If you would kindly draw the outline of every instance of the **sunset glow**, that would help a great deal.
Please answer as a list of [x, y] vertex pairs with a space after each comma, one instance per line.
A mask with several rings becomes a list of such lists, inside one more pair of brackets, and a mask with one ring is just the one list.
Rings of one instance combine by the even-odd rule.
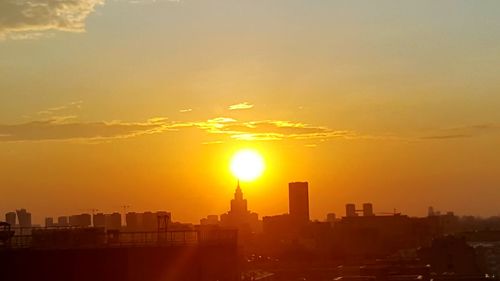
[[0, 0], [0, 169], [1, 215], [23, 207], [33, 214], [33, 222], [42, 226], [46, 217], [59, 217], [98, 209], [105, 213], [124, 212], [119, 206], [131, 205], [130, 212], [167, 209], [180, 221], [198, 223], [200, 218], [226, 209], [238, 177], [252, 210], [262, 215], [281, 214], [288, 211], [287, 184], [292, 181], [309, 181], [312, 187], [310, 207], [311, 219], [323, 220], [328, 213], [344, 214], [345, 202], [373, 202], [381, 212], [393, 212], [394, 208], [414, 217], [427, 214], [427, 206], [487, 217], [499, 214], [500, 180], [500, 21], [500, 1], [379, 1], [103, 0]]
[[246, 181], [251, 181], [261, 176], [265, 168], [264, 161], [262, 157], [258, 152], [251, 150], [243, 150], [236, 153], [233, 157], [230, 168], [232, 172], [239, 180]]

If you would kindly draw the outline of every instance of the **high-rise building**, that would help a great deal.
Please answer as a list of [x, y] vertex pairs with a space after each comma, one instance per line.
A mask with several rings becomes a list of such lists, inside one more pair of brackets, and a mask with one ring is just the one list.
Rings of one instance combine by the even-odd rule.
[[57, 220], [57, 225], [60, 226], [65, 227], [63, 226], [68, 226], [68, 217], [66, 216], [59, 216]]
[[140, 228], [140, 214], [139, 214], [135, 212], [128, 212], [125, 216], [126, 225], [128, 230], [133, 231], [138, 231]]
[[144, 212], [142, 215], [142, 226], [143, 230], [148, 231], [153, 231], [157, 230], [158, 219], [156, 215], [152, 212]]
[[89, 214], [81, 214], [80, 217], [80, 226], [85, 227], [90, 227], [92, 224], [92, 216]]
[[9, 212], [5, 214], [6, 222], [10, 224], [11, 226], [15, 226], [16, 224], [16, 213], [14, 212]]
[[430, 217], [435, 216], [435, 212], [433, 207], [431, 206], [429, 207], [428, 208], [428, 216]]
[[[143, 213], [130, 212], [125, 215], [126, 226], [128, 230], [135, 231], [158, 231], [158, 223], [161, 222], [171, 225], [172, 221], [171, 213], [166, 211], [162, 211], [152, 212], [148, 211]], [[166, 221], [163, 221], [164, 218], [166, 218]]]
[[89, 214], [82, 214], [78, 215], [73, 215], [69, 217], [69, 223], [71, 226], [82, 227], [87, 227], [91, 226], [91, 215]]
[[363, 216], [374, 216], [373, 207], [374, 206], [370, 203], [364, 203], [363, 206]]
[[258, 214], [248, 211], [247, 201], [244, 197], [239, 182], [238, 183], [236, 190], [234, 194], [234, 199], [231, 200], [230, 205], [230, 211], [220, 216], [220, 222], [221, 226], [225, 227], [229, 227], [238, 229], [240, 237], [244, 237], [248, 236], [252, 232], [256, 233], [261, 231], [261, 226], [258, 218]]
[[292, 220], [305, 222], [309, 222], [309, 209], [308, 186], [308, 182], [293, 182], [289, 184], [289, 213], [292, 219]]
[[230, 211], [231, 213], [240, 214], [246, 213], [248, 211], [247, 200], [243, 198], [243, 194], [239, 184], [238, 182], [237, 188], [234, 194], [234, 199], [231, 200], [230, 207]]
[[356, 208], [355, 204], [349, 203], [350, 204], [346, 204], [346, 217], [353, 217], [357, 216], [356, 209]]
[[17, 216], [19, 222], [19, 226], [22, 227], [30, 227], [32, 226], [31, 219], [31, 213], [27, 212], [26, 209], [19, 209], [21, 210], [16, 210]]
[[48, 217], [46, 218], [45, 219], [45, 227], [53, 227], [54, 225], [54, 221], [52, 217]]
[[106, 219], [104, 214], [102, 213], [96, 213], [98, 214], [94, 214], [92, 218], [93, 220], [93, 226], [96, 227], [100, 227], [104, 228], [106, 225]]
[[106, 215], [105, 220], [106, 229], [110, 229], [117, 230], [121, 228], [121, 214], [116, 212], [108, 215]]
[[336, 214], [334, 213], [328, 213], [327, 216], [326, 220], [328, 221], [326, 222], [334, 223], [336, 220]]
[[70, 216], [69, 217], [69, 225], [72, 226], [79, 226], [79, 219], [78, 215], [72, 215]]

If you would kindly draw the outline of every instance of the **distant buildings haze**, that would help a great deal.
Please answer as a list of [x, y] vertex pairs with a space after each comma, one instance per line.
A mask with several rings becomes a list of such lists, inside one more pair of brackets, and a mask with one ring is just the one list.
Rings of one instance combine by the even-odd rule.
[[18, 209], [20, 210], [16, 210], [17, 217], [19, 224], [20, 227], [26, 227], [24, 228], [30, 227], [32, 226], [32, 222], [31, 213], [27, 212], [27, 210], [25, 209]]
[[16, 224], [16, 217], [17, 217], [15, 212], [8, 212], [7, 214], [6, 212], [5, 219], [6, 217], [6, 222], [10, 224], [11, 226], [15, 226]]

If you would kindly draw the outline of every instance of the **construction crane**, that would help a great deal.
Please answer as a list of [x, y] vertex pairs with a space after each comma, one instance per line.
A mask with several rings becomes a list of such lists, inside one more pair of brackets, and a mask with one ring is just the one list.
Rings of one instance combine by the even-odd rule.
[[131, 209], [131, 206], [129, 205], [123, 205], [119, 207], [123, 208], [122, 209], [124, 214], [126, 214], [130, 207]]
[[122, 225], [126, 225], [126, 215], [128, 211], [131, 206], [129, 205], [121, 205], [123, 206], [119, 206], [122, 208], [123, 212], [123, 214]]
[[94, 217], [95, 215], [99, 210], [95, 208], [93, 208], [85, 210], [91, 212], [92, 216], [91, 217], [91, 226], [94, 226]]
[[402, 214], [400, 213], [398, 213], [396, 208], [394, 208], [392, 213], [390, 212], [377, 212], [374, 214], [383, 215], [390, 215], [397, 216]]

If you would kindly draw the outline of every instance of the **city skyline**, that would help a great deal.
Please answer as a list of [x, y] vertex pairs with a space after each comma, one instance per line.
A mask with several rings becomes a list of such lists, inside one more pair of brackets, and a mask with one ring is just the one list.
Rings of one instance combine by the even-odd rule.
[[23, 0], [0, 0], [0, 271], [4, 280], [84, 281], [500, 281], [500, 8], [500, 0]]
[[[129, 210], [133, 206], [127, 205], [120, 206], [121, 210], [112, 210], [108, 212], [98, 209], [90, 209], [86, 212], [49, 216], [38, 216], [43, 219], [44, 224], [32, 220], [32, 214], [24, 208], [9, 211], [5, 213], [5, 221], [14, 226], [23, 228], [40, 227], [65, 227], [69, 226], [90, 227], [108, 227], [108, 218], [112, 219], [109, 224], [119, 228], [128, 227], [131, 220], [134, 225], [139, 222], [137, 218], [130, 218], [130, 216], [153, 216], [148, 220], [149, 230], [154, 230], [156, 214], [168, 214], [168, 220], [179, 224], [196, 225], [219, 225], [225, 228], [236, 228], [243, 232], [248, 231], [245, 227], [251, 226], [252, 232], [262, 232], [262, 218], [273, 217], [289, 216], [292, 222], [300, 224], [307, 222], [329, 222], [333, 219], [345, 217], [370, 216], [394, 216], [403, 214], [408, 215], [404, 210], [394, 209], [390, 211], [386, 210], [374, 209], [372, 202], [344, 202], [342, 212], [329, 212], [318, 218], [310, 218], [309, 182], [288, 182], [288, 201], [287, 211], [273, 214], [261, 214], [251, 211], [242, 191], [239, 179], [234, 193], [234, 198], [230, 200], [230, 207], [228, 212], [217, 216], [214, 212], [206, 214], [197, 221], [190, 221], [174, 220], [170, 211], [160, 210]], [[409, 215], [412, 217], [453, 216], [457, 215], [453, 210], [442, 210], [433, 206], [427, 206], [425, 215]], [[475, 217], [469, 214], [458, 214], [457, 217]], [[490, 217], [477, 217], [478, 219], [499, 218], [500, 216], [492, 216]], [[95, 224], [96, 216], [99, 217], [99, 223]], [[361, 205], [361, 209], [355, 207]]]
[[[135, 207], [129, 202], [118, 206], [102, 206], [98, 208], [94, 205], [89, 208], [77, 209], [68, 208], [64, 213], [50, 213], [46, 215], [38, 213], [33, 214], [33, 223], [39, 225], [48, 217], [52, 217], [56, 218], [61, 215], [69, 217], [76, 214], [103, 213], [118, 213], [122, 215], [131, 212], [148, 212], [152, 209], [146, 206], [142, 208]], [[416, 204], [420, 208], [415, 212], [407, 209], [401, 204], [395, 201], [392, 207], [377, 210], [378, 212], [388, 214], [397, 210], [414, 217], [423, 217], [429, 213], [429, 206], [436, 207], [436, 211], [444, 214], [451, 212], [460, 216], [495, 217], [500, 216], [500, 212], [489, 214], [462, 213], [450, 208], [443, 207], [443, 204], [433, 204], [423, 205]], [[361, 198], [367, 198], [362, 200], [357, 199], [343, 202], [331, 202], [332, 208], [326, 208], [323, 213], [315, 212], [310, 221], [325, 221], [327, 215], [331, 213], [338, 214], [342, 214], [345, 209], [345, 205], [353, 204], [359, 204], [369, 202], [379, 205], [380, 202], [364, 197]], [[213, 209], [204, 214], [200, 213], [198, 218], [192, 218], [180, 216], [179, 221], [195, 224], [199, 222], [199, 218], [205, 215], [210, 214], [220, 213], [225, 210], [226, 206], [222, 206], [220, 211]], [[286, 214], [289, 210], [289, 206], [285, 204], [278, 209], [273, 213], [267, 213], [259, 212], [254, 206], [253, 209], [263, 216], [275, 214]], [[242, 183], [237, 178], [235, 180], [239, 189], [241, 184], [244, 189], [246, 185], [253, 187], [259, 180], [258, 178], [251, 181], [245, 181]], [[5, 213], [14, 210], [33, 209], [22, 205], [9, 209], [4, 207], [0, 207], [0, 212]], [[301, 182], [290, 182], [274, 191], [285, 192], [289, 192], [289, 184], [297, 183], [300, 184]], [[167, 206], [159, 205], [156, 210], [173, 210]], [[278, 202], [288, 202], [284, 196], [276, 198]], [[314, 210], [314, 201], [309, 203], [311, 207], [310, 209]], [[256, 197], [251, 200], [259, 199], [264, 200], [266, 199], [261, 197]], [[312, 195], [312, 198], [316, 199], [316, 196]], [[252, 202], [258, 206], [258, 202]], [[307, 180], [306, 184], [310, 184]], [[194, 216], [198, 215], [196, 212]], [[250, 195], [252, 190], [250, 189]]]
[[425, 215], [428, 205], [466, 215], [498, 216], [497, 199], [500, 195], [500, 110], [500, 30], [498, 1], [365, 1], [155, 0], [74, 0], [48, 1], [9, 0], [0, 2], [0, 189], [2, 196], [1, 213], [23, 207], [33, 211], [35, 221], [43, 220], [37, 214], [71, 214], [96, 208], [112, 212], [127, 204], [138, 210], [169, 209], [182, 221], [195, 221], [207, 213], [224, 213], [236, 180], [229, 167], [232, 156], [245, 148], [260, 152], [267, 168], [257, 180], [245, 183], [243, 189], [253, 211], [262, 214], [286, 213], [288, 204], [282, 196], [289, 181], [310, 182], [310, 218], [322, 218], [325, 213], [342, 212], [344, 202], [371, 202], [382, 211], [402, 210], [411, 215]]

